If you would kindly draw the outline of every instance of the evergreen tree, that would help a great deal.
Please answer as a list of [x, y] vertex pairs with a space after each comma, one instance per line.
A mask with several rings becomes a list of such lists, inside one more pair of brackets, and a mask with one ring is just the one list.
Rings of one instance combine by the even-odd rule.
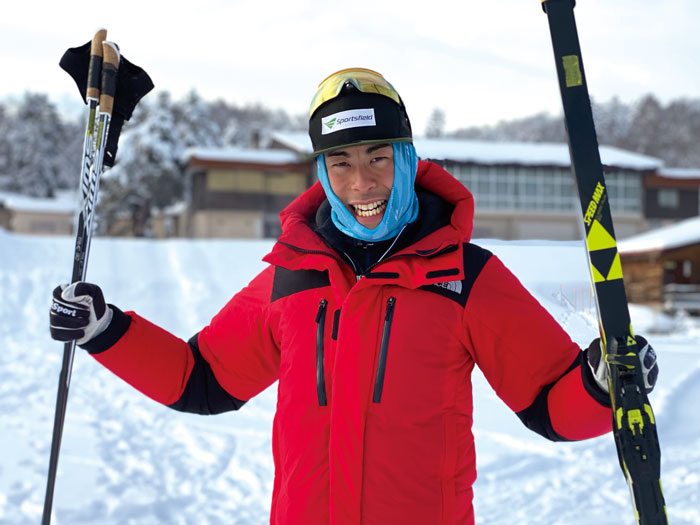
[[434, 108], [429, 117], [425, 133], [426, 138], [439, 138], [445, 135], [446, 118], [445, 113], [441, 108]]
[[623, 147], [630, 131], [632, 112], [629, 106], [621, 102], [618, 97], [613, 97], [608, 103], [599, 104], [592, 99], [592, 109], [597, 135], [600, 143], [614, 146]]
[[102, 186], [104, 190], [99, 211], [104, 220], [103, 229], [110, 229], [119, 218], [129, 217], [133, 231], [113, 233], [129, 233], [135, 236], [147, 236], [150, 232], [151, 209], [164, 207], [182, 199], [183, 183], [178, 162], [185, 148], [181, 139], [170, 97], [167, 92], [161, 92], [154, 102], [143, 101], [135, 110], [134, 121], [125, 125], [120, 140], [120, 146], [115, 165], [106, 175]]
[[502, 121], [494, 125], [466, 128], [458, 130], [450, 135], [460, 138], [493, 141], [543, 142], [566, 142], [566, 132], [563, 117], [561, 115], [554, 117], [546, 113], [539, 113], [532, 116], [508, 121]]
[[11, 122], [4, 105], [0, 105], [0, 190], [4, 189], [9, 183], [10, 176], [9, 173], [9, 162], [10, 152], [9, 141], [7, 136], [10, 128]]
[[77, 187], [75, 180], [80, 164], [80, 136], [76, 136], [75, 124], [63, 123], [54, 106], [45, 94], [26, 93], [17, 106], [14, 112], [3, 111], [0, 136], [3, 143], [0, 149], [0, 168], [4, 176], [2, 182], [3, 189], [36, 197], [52, 197], [56, 190]]
[[658, 100], [652, 95], [647, 95], [640, 100], [636, 105], [633, 111], [631, 120], [630, 129], [626, 142], [631, 150], [654, 156], [658, 156], [659, 149], [657, 143], [661, 127], [662, 114], [663, 110]]
[[219, 147], [223, 146], [222, 135], [222, 128], [216, 120], [211, 118], [212, 114], [211, 106], [198, 95], [196, 91], [192, 90], [180, 101], [172, 105], [177, 134], [184, 147]]

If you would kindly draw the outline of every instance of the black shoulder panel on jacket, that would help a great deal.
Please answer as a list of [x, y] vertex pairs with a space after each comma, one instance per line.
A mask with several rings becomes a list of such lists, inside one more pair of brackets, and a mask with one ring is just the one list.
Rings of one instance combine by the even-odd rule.
[[[548, 394], [558, 380], [550, 384], [545, 386], [535, 399], [531, 405], [522, 411], [516, 413], [526, 427], [552, 441], [572, 441], [560, 435], [553, 429], [548, 408]], [[561, 375], [559, 379], [567, 374], [572, 370], [581, 365], [581, 352], [577, 357], [570, 367]]]
[[275, 267], [271, 298], [271, 302], [282, 298], [305, 290], [329, 286], [330, 282], [327, 270], [322, 271], [316, 270], [290, 270], [280, 267]]
[[194, 365], [182, 395], [179, 400], [168, 406], [173, 409], [184, 412], [188, 412], [205, 415], [212, 415], [241, 408], [247, 402], [237, 399], [226, 392], [216, 379], [210, 366], [200, 353], [197, 340], [198, 333], [188, 341], [194, 358]]
[[[463, 247], [463, 260], [465, 275], [464, 280], [449, 281], [419, 287], [427, 291], [433, 292], [455, 301], [463, 307], [465, 306], [472, 287], [486, 263], [493, 254], [489, 251], [472, 243], [465, 243]], [[444, 271], [444, 276], [449, 276], [459, 270], [449, 268]], [[443, 275], [436, 272], [432, 272], [438, 276]]]

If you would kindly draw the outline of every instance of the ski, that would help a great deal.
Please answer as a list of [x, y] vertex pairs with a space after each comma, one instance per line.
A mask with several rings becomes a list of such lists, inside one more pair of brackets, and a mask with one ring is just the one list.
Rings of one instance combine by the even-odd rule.
[[[71, 283], [84, 280], [85, 276], [90, 245], [95, 206], [103, 167], [104, 155], [116, 89], [117, 75], [120, 59], [119, 52], [115, 44], [105, 41], [107, 31], [102, 29], [97, 32], [92, 40], [88, 73], [87, 95], [88, 111], [80, 177], [81, 208], [78, 213], [76, 232], [76, 236]], [[42, 525], [50, 525], [55, 483], [73, 361], [75, 350], [75, 342], [65, 343], [58, 388], [48, 475], [42, 520]]]
[[632, 331], [619, 254], [617, 248], [610, 207], [581, 54], [574, 14], [575, 0], [542, 0], [542, 6], [548, 18], [568, 137], [572, 171], [576, 181], [581, 204], [589, 264], [598, 311], [602, 348], [609, 371], [609, 383], [613, 413], [613, 431], [620, 465], [630, 490], [636, 521], [641, 525], [668, 524], [660, 477], [660, 448], [654, 415], [645, 390], [636, 342]]

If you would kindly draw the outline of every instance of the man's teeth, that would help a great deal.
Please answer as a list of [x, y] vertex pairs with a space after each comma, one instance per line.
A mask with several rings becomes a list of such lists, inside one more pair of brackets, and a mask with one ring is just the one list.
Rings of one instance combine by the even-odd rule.
[[386, 199], [368, 204], [364, 204], [352, 205], [357, 215], [363, 217], [368, 217], [380, 214], [385, 210], [387, 203]]

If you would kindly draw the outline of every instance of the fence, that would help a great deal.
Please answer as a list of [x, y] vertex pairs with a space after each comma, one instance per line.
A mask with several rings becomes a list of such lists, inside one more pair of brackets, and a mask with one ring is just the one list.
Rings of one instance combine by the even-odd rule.
[[700, 284], [681, 284], [671, 283], [665, 285], [663, 289], [664, 307], [666, 310], [675, 311], [683, 310], [693, 314], [700, 314]]

